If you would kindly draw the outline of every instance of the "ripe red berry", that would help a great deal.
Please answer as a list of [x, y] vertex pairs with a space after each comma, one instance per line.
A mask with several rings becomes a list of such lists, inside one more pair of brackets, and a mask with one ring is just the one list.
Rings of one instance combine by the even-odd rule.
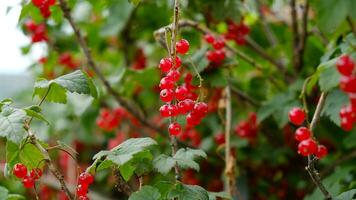
[[31, 170], [30, 175], [34, 180], [35, 178], [35, 180], [40, 178], [42, 175], [42, 170], [38, 168], [35, 168]]
[[219, 59], [216, 58], [218, 57], [216, 53], [216, 51], [207, 51], [206, 54], [207, 59], [211, 62], [215, 62]]
[[189, 113], [186, 117], [186, 121], [189, 126], [196, 126], [200, 124], [201, 120], [201, 118], [193, 113]]
[[327, 155], [328, 153], [328, 152], [327, 148], [323, 145], [318, 145], [318, 148], [316, 153], [315, 154], [316, 157], [320, 159], [321, 159]]
[[341, 118], [341, 128], [345, 131], [351, 131], [353, 128], [353, 120], [352, 122], [351, 118], [345, 117], [346, 118]]
[[347, 55], [343, 55], [337, 60], [336, 65], [338, 70], [341, 74], [345, 76], [351, 76], [354, 70], [354, 63], [350, 56]]
[[24, 187], [26, 188], [30, 188], [34, 187], [35, 181], [32, 177], [26, 175], [23, 179], [22, 182]]
[[88, 185], [94, 182], [94, 176], [92, 174], [85, 172], [84, 172], [80, 174], [78, 178], [78, 183], [82, 185]]
[[180, 124], [176, 122], [174, 122], [170, 124], [168, 128], [170, 135], [175, 136], [179, 135], [181, 131], [181, 129], [182, 129]]
[[176, 61], [175, 62], [174, 69], [175, 69], [179, 68], [182, 64], [182, 62], [179, 56], [176, 56]]
[[342, 76], [340, 80], [340, 89], [345, 92], [350, 93], [356, 93], [356, 76], [354, 75], [350, 75], [352, 76]]
[[317, 152], [317, 143], [312, 139], [306, 139], [308, 140], [303, 140], [303, 141], [299, 143], [298, 148], [298, 153], [302, 155], [302, 156], [306, 156], [314, 154]]
[[161, 79], [159, 86], [161, 89], [173, 89], [174, 87], [174, 82], [167, 77], [165, 77]]
[[175, 95], [176, 99], [180, 100], [181, 101], [187, 98], [187, 95], [189, 91], [188, 90], [185, 86], [181, 86], [177, 87], [175, 91]]
[[18, 178], [24, 178], [27, 174], [27, 169], [25, 165], [21, 163], [17, 163], [14, 167], [13, 170], [13, 174]]
[[177, 106], [177, 105], [170, 104], [168, 107], [169, 113], [170, 111], [171, 116], [175, 116], [179, 115], [179, 110]]
[[181, 54], [186, 54], [188, 52], [189, 48], [189, 42], [187, 40], [183, 39], [182, 39], [176, 43], [176, 51]]
[[215, 40], [213, 44], [214, 49], [218, 50], [224, 48], [225, 44], [225, 40], [222, 38], [218, 38], [220, 39]]
[[204, 38], [207, 43], [213, 44], [215, 40], [214, 36], [210, 34], [205, 34]]
[[32, 0], [32, 4], [36, 6], [36, 7], [40, 7], [44, 2], [44, 0]]
[[195, 104], [193, 100], [189, 99], [185, 99], [185, 100], [179, 102], [178, 105], [179, 111], [181, 114], [185, 114], [193, 110]]
[[171, 89], [163, 89], [160, 93], [160, 99], [165, 102], [169, 102], [173, 100], [174, 98], [174, 91]]
[[295, 133], [295, 139], [300, 142], [304, 140], [309, 139], [311, 135], [311, 131], [307, 128], [305, 127], [301, 127], [297, 129]]
[[195, 114], [199, 115], [200, 116], [205, 116], [207, 114], [208, 110], [208, 105], [206, 103], [202, 102], [197, 102], [199, 103], [196, 103], [193, 110]]
[[88, 185], [83, 185], [79, 184], [77, 187], [76, 192], [77, 196], [86, 196], [88, 191]]
[[35, 32], [35, 31], [37, 28], [37, 26], [33, 20], [29, 20], [25, 22], [25, 26], [27, 30], [27, 31], [31, 32]]
[[172, 114], [169, 108], [169, 105], [167, 104], [165, 104], [161, 106], [159, 110], [162, 117], [168, 117], [172, 116]]
[[169, 58], [163, 58], [160, 60], [159, 67], [162, 72], [167, 72], [172, 68], [173, 64], [171, 59]]
[[219, 133], [215, 135], [214, 138], [216, 144], [220, 145], [225, 144], [225, 137], [224, 133]]
[[294, 124], [295, 125], [301, 125], [304, 121], [306, 117], [306, 115], [304, 111], [300, 108], [294, 107], [296, 108], [291, 109], [289, 113], [289, 118], [290, 122]]
[[78, 200], [88, 200], [90, 199], [86, 196], [80, 196], [79, 195]]
[[175, 82], [179, 80], [180, 76], [180, 72], [177, 70], [171, 70], [171, 72], [170, 70], [166, 76], [168, 78], [172, 81]]
[[217, 50], [215, 53], [216, 58], [218, 63], [219, 63], [225, 59], [225, 51], [223, 50]]

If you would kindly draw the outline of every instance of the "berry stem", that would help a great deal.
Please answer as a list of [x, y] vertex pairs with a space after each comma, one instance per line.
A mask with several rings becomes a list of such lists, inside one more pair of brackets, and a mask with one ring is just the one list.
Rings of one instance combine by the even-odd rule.
[[[321, 178], [318, 171], [315, 168], [315, 164], [318, 159], [314, 156], [310, 155], [308, 157], [308, 165], [306, 166], [306, 170], [307, 170], [313, 182], [319, 189], [327, 200], [331, 200], [332, 198], [330, 194], [322, 183]], [[327, 94], [326, 92], [323, 92], [320, 97], [309, 128], [312, 133], [312, 134], [316, 127], [316, 125], [320, 119], [321, 115], [325, 102], [325, 101]], [[313, 137], [313, 135], [310, 136]]]

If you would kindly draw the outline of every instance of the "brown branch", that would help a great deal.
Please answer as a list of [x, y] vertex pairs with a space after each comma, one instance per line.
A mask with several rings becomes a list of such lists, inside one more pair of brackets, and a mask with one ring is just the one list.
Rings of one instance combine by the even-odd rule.
[[79, 29], [76, 25], [70, 13], [70, 10], [66, 4], [65, 0], [59, 0], [61, 9], [63, 10], [64, 16], [68, 21], [74, 31], [77, 40], [87, 60], [89, 67], [93, 70], [100, 80], [104, 85], [108, 92], [114, 97], [116, 101], [135, 117], [141, 124], [150, 129], [159, 133], [162, 137], [168, 137], [159, 127], [147, 120], [140, 110], [135, 107], [122, 97], [120, 95], [116, 90], [114, 90], [101, 71], [94, 61], [91, 54], [90, 50], [84, 38]]
[[123, 178], [119, 170], [117, 168], [114, 172], [116, 179], [117, 186], [116, 186], [118, 191], [121, 192], [123, 192], [125, 195], [130, 196], [133, 192], [132, 188], [130, 186]]
[[293, 66], [296, 71], [298, 71], [300, 70], [299, 47], [300, 40], [299, 35], [299, 31], [297, 19], [298, 15], [296, 5], [296, 0], [290, 0], [291, 18], [292, 27], [293, 45], [293, 58], [292, 56], [293, 62]]
[[298, 46], [298, 57], [297, 57], [299, 65], [298, 68], [300, 70], [304, 63], [304, 58], [303, 60], [305, 49], [306, 43], [308, 35], [308, 17], [310, 5], [308, 0], [305, 2], [302, 19], [302, 28], [300, 36], [300, 40]]
[[[248, 63], [256, 69], [261, 72], [265, 72], [264, 71], [263, 67], [252, 58], [242, 52], [237, 50], [230, 45], [226, 44], [226, 49], [233, 54], [239, 57]], [[190, 20], [180, 20], [178, 24], [180, 28], [191, 27], [195, 29], [203, 34], [211, 34], [215, 35], [213, 31], [212, 31], [208, 28], [194, 21]], [[166, 41], [165, 43], [164, 37], [166, 29], [172, 29], [172, 24], [162, 27], [154, 32], [154, 36], [157, 42], [158, 41], [164, 48], [166, 45]], [[266, 77], [278, 88], [282, 88], [282, 87], [278, 81], [272, 76], [270, 76]]]
[[[331, 200], [332, 198], [330, 194], [322, 183], [321, 178], [318, 171], [315, 168], [315, 163], [316, 163], [318, 159], [315, 157], [311, 155], [309, 155], [308, 158], [308, 165], [306, 166], [306, 170], [307, 170], [313, 182], [319, 189], [323, 194], [326, 200]], [[321, 95], [317, 105], [317, 107], [314, 114], [309, 128], [310, 128], [311, 132], [315, 131], [316, 125], [320, 119], [322, 110], [324, 106], [327, 93], [323, 92]]]

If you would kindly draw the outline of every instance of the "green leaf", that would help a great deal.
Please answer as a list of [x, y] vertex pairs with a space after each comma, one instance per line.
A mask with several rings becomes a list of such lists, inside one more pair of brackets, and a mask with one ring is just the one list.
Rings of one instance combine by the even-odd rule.
[[317, 11], [318, 17], [316, 18], [317, 20], [318, 25], [320, 28], [322, 32], [331, 33], [335, 31], [347, 17], [349, 10], [348, 5], [348, 0], [324, 0], [322, 1], [318, 1], [318, 3], [315, 3], [314, 7]]
[[334, 200], [352, 200], [356, 199], [355, 194], [356, 196], [356, 189], [353, 189], [342, 193], [335, 198]]
[[164, 154], [162, 154], [153, 160], [153, 166], [156, 171], [164, 175], [168, 174], [174, 166], [176, 162], [173, 158]]
[[1, 186], [0, 187], [0, 200], [6, 200], [8, 196], [8, 190], [5, 188]]
[[194, 160], [200, 157], [205, 158], [207, 158], [207, 156], [205, 152], [199, 149], [198, 150], [194, 149], [187, 148], [185, 149], [182, 148], [177, 151], [173, 158], [181, 168], [185, 169], [190, 168], [192, 168], [198, 171], [199, 171], [200, 168], [198, 162], [197, 164]]
[[106, 18], [108, 19], [101, 30], [100, 34], [103, 36], [115, 36], [122, 31], [130, 17], [132, 12], [134, 8], [134, 6], [127, 1], [123, 0], [124, 1], [113, 1], [109, 8], [109, 16]]
[[129, 200], [159, 200], [161, 197], [161, 195], [158, 189], [154, 187], [150, 186], [143, 186], [140, 190], [132, 194], [129, 198]]
[[196, 185], [191, 185], [177, 184], [176, 187], [171, 190], [168, 194], [168, 199], [190, 200], [194, 199], [195, 200], [209, 200], [209, 196], [207, 191], [201, 187]]
[[228, 193], [224, 192], [208, 192], [209, 196], [209, 200], [216, 200], [217, 196], [218, 197], [222, 199], [228, 199], [230, 200], [231, 198], [231, 197]]
[[25, 129], [23, 128], [26, 115], [25, 111], [24, 111], [20, 109], [13, 108], [9, 106], [5, 106], [2, 110], [0, 114], [0, 137], [5, 137], [9, 140], [13, 142], [18, 144], [25, 138], [26, 134]]
[[335, 68], [336, 58], [322, 64], [318, 70], [320, 69], [319, 84], [321, 91], [326, 92], [338, 86], [339, 85], [340, 75], [337, 71], [336, 66]]
[[124, 164], [119, 167], [120, 173], [125, 181], [128, 182], [126, 181], [130, 180], [131, 176], [133, 175], [136, 168], [136, 167], [131, 164], [131, 163], [128, 163]]
[[337, 125], [340, 126], [341, 119], [340, 118], [339, 113], [341, 108], [349, 103], [349, 100], [347, 95], [343, 92], [337, 89], [335, 89], [330, 92], [326, 98], [324, 107], [322, 111], [321, 116], [325, 116], [327, 117], [333, 122]]
[[73, 72], [59, 77], [53, 80], [49, 81], [45, 79], [38, 79], [35, 84], [35, 90], [33, 96], [38, 95], [43, 98], [46, 94], [48, 92], [46, 100], [59, 103], [66, 103], [67, 100], [66, 91], [73, 93], [84, 94], [92, 95], [95, 99], [97, 96], [97, 91], [92, 81], [87, 74], [80, 70], [78, 70]]
[[39, 106], [35, 105], [33, 106], [31, 106], [27, 108], [22, 109], [26, 112], [27, 116], [36, 118], [45, 122], [49, 125], [49, 121], [45, 119], [43, 115], [41, 113], [41, 108]]
[[0, 104], [0, 111], [1, 111], [3, 106], [5, 105], [9, 105], [13, 103], [12, 99], [5, 99], [1, 101]]
[[24, 200], [27, 199], [23, 196], [18, 194], [9, 194], [6, 200]]

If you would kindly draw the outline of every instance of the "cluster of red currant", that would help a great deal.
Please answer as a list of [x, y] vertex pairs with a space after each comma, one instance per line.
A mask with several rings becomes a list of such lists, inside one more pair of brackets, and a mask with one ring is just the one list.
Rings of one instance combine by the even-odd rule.
[[127, 116], [128, 113], [123, 108], [119, 107], [118, 107], [113, 110], [107, 109], [109, 108], [104, 108], [100, 110], [100, 115], [96, 122], [97, 125], [104, 130], [109, 132], [120, 125], [121, 121], [122, 118]]
[[201, 136], [199, 132], [193, 128], [188, 126], [188, 128], [187, 126], [183, 132], [182, 130], [182, 134], [179, 135], [179, 139], [182, 141], [187, 141], [189, 140], [191, 142], [192, 146], [197, 147], [201, 144]]
[[[203, 102], [195, 102], [197, 96], [192, 94], [195, 87], [191, 85], [192, 76], [185, 76], [185, 84], [180, 86], [176, 86], [179, 80], [181, 75], [179, 69], [182, 63], [180, 58], [177, 55], [175, 61], [171, 58], [164, 58], [160, 60], [159, 67], [162, 73], [167, 73], [166, 76], [161, 79], [159, 86], [161, 90], [160, 93], [160, 99], [167, 104], [160, 106], [160, 113], [162, 117], [174, 117], [180, 115], [187, 114], [186, 119], [188, 126], [195, 126], [199, 124], [204, 116], [207, 114], [208, 110], [207, 104]], [[189, 49], [189, 43], [186, 39], [182, 39], [176, 43], [176, 52], [180, 54], [186, 54]], [[176, 122], [173, 122], [169, 125], [168, 130], [170, 134], [175, 136], [181, 134], [182, 128], [180, 124]]]
[[228, 22], [228, 30], [226, 34], [225, 32], [225, 38], [228, 40], [233, 40], [238, 45], [244, 45], [246, 42], [246, 34], [247, 36], [250, 32], [250, 30], [248, 26], [242, 22], [239, 23], [241, 24], [238, 24], [230, 20]]
[[[312, 138], [312, 132], [306, 127], [302, 126], [297, 129], [295, 133], [295, 139], [299, 142], [298, 147], [298, 153], [302, 155], [303, 156], [315, 155], [316, 157], [320, 159], [324, 157], [328, 154], [328, 150], [325, 146], [320, 144], [318, 145], [316, 141]], [[295, 107], [296, 108], [292, 108], [289, 112], [289, 119], [291, 123], [297, 126], [301, 126], [304, 122], [306, 118], [306, 114], [301, 108]]]
[[28, 171], [27, 168], [24, 164], [20, 163], [18, 163], [14, 166], [13, 170], [13, 174], [18, 178], [24, 179], [22, 181], [24, 187], [26, 188], [30, 188], [34, 187], [35, 183], [35, 181], [39, 179], [42, 175], [42, 170], [38, 168], [36, 168], [32, 169], [28, 175]]
[[222, 63], [226, 56], [226, 53], [223, 48], [225, 47], [225, 39], [222, 37], [215, 37], [211, 34], [206, 34], [204, 37], [205, 41], [210, 44], [211, 44], [214, 49], [215, 50], [210, 50], [206, 52], [206, 58], [212, 63], [216, 66], [220, 65]]
[[30, 34], [31, 32], [31, 39], [32, 43], [40, 42], [44, 41], [48, 41], [47, 31], [46, 30], [46, 26], [44, 23], [38, 24], [36, 24], [33, 20], [29, 20], [25, 22], [26, 31], [27, 30]]
[[346, 131], [351, 131], [353, 127], [356, 122], [356, 76], [355, 65], [352, 59], [349, 55], [343, 55], [337, 60], [336, 65], [337, 68], [339, 72], [342, 76], [340, 80], [340, 89], [345, 92], [349, 95], [350, 103], [350, 104], [341, 108], [340, 113], [341, 123], [341, 127]]
[[147, 63], [147, 59], [142, 48], [139, 48], [136, 53], [135, 56], [135, 60], [133, 64], [132, 63], [132, 68], [137, 70], [141, 70], [146, 68]]
[[89, 198], [87, 196], [89, 185], [93, 183], [94, 181], [94, 176], [89, 173], [85, 172], [84, 172], [80, 174], [78, 178], [78, 185], [76, 191], [77, 197], [78, 195], [78, 200], [89, 200]]
[[257, 121], [257, 117], [256, 113], [252, 112], [251, 114], [250, 112], [248, 119], [246, 120], [244, 120], [237, 124], [235, 128], [235, 133], [239, 136], [243, 138], [247, 138], [252, 139], [256, 137], [257, 135], [258, 128]]
[[69, 69], [76, 69], [79, 65], [80, 64], [76, 61], [74, 59], [70, 53], [69, 52], [65, 52], [63, 53], [59, 56], [58, 61], [59, 64], [64, 66]]
[[42, 15], [44, 18], [48, 18], [51, 14], [51, 12], [50, 7], [54, 5], [56, 2], [56, 0], [32, 0], [32, 4], [36, 6], [36, 7], [41, 10], [40, 11]]

